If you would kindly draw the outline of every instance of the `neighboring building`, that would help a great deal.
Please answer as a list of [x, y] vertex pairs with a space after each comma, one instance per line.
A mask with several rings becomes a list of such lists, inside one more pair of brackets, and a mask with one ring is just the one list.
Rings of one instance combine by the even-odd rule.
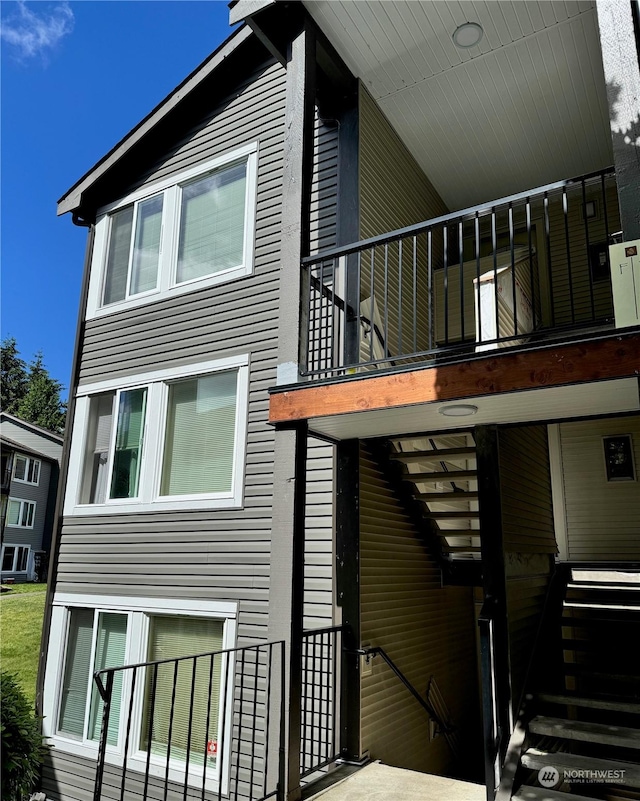
[[46, 581], [63, 440], [61, 436], [2, 411], [0, 415], [0, 443], [2, 451], [2, 474], [0, 520], [2, 537], [1, 568], [1, 579], [17, 582]]
[[486, 782], [488, 799], [506, 798], [539, 767], [618, 766], [637, 785], [640, 510], [637, 469], [640, 462], [640, 210], [638, 6], [626, 0], [588, 2], [408, 3], [240, 0], [231, 7], [231, 22], [246, 22], [59, 201], [59, 210], [90, 229], [75, 366], [46, 622], [38, 701], [51, 746], [43, 786], [52, 801], [165, 798], [290, 799], [337, 760], [378, 759], [397, 767]]

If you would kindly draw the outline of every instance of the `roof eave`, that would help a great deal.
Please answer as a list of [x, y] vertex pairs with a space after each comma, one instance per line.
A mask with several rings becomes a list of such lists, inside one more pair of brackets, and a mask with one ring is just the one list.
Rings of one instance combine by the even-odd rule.
[[171, 112], [204, 80], [210, 76], [212, 72], [242, 44], [254, 34], [248, 26], [243, 26], [231, 34], [218, 48], [136, 126], [62, 196], [58, 202], [57, 215], [81, 211], [84, 193], [114, 168], [124, 155], [152, 132], [154, 128], [165, 116]]

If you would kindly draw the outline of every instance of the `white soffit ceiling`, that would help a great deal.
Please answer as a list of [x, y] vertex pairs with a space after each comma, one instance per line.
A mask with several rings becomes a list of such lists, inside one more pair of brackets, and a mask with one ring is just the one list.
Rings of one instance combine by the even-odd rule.
[[[547, 421], [640, 411], [640, 390], [638, 379], [634, 377], [592, 383], [497, 394], [475, 398], [467, 397], [459, 401], [450, 400], [439, 402], [330, 416], [309, 420], [311, 432], [323, 434], [336, 439], [364, 438], [467, 428], [478, 425]], [[438, 412], [441, 407], [455, 405], [456, 403], [475, 404], [479, 411], [470, 417], [446, 417]]]
[[[612, 157], [607, 104], [594, 2], [530, 2], [526, 0], [505, 0], [452, 2], [409, 0], [308, 0], [304, 3], [355, 75], [359, 76], [452, 211], [611, 165]], [[466, 21], [481, 24], [484, 33], [480, 43], [468, 49], [458, 48], [452, 41], [453, 30]]]

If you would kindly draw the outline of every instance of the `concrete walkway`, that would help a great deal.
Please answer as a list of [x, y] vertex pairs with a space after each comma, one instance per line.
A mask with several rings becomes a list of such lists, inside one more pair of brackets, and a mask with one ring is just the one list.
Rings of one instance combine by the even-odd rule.
[[314, 801], [485, 801], [485, 786], [463, 781], [391, 767], [375, 761], [332, 786], [309, 797]]

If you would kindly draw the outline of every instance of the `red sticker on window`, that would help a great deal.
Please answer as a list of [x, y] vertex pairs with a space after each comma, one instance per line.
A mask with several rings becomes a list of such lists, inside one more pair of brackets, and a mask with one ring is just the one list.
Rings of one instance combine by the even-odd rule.
[[207, 742], [207, 755], [209, 756], [213, 756], [217, 755], [217, 745], [218, 747], [217, 741], [211, 740]]

